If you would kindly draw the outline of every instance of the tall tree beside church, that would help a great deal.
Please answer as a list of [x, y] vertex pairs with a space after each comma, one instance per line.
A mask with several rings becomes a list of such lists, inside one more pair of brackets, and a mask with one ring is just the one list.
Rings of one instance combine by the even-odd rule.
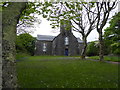
[[20, 16], [22, 12], [25, 8], [26, 6], [26, 2], [10, 2], [8, 6], [2, 10], [2, 59], [3, 57], [2, 64], [2, 87], [5, 88], [16, 88], [17, 86], [17, 80], [16, 73], [15, 68], [16, 70], [15, 64], [16, 66], [15, 59], [15, 45], [16, 31], [16, 27], [18, 23]]
[[106, 24], [109, 17], [111, 11], [116, 7], [117, 3], [118, 2], [96, 2], [97, 13], [96, 11], [96, 13], [98, 17], [96, 24], [96, 28], [99, 35], [99, 49], [100, 47], [99, 53], [100, 61], [103, 61], [104, 59], [104, 47], [103, 36], [103, 32], [102, 32], [104, 27]]

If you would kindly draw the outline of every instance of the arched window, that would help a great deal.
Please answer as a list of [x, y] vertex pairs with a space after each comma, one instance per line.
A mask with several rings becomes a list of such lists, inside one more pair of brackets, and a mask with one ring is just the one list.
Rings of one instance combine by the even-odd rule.
[[67, 37], [65, 37], [65, 45], [68, 45], [69, 43], [69, 38]]
[[46, 44], [47, 45], [48, 44], [44, 43], [43, 44], [43, 52], [46, 52], [47, 50]]

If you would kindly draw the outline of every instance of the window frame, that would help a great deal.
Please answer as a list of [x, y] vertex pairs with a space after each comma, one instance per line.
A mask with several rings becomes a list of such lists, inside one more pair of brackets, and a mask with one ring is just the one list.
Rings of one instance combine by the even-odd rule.
[[42, 51], [45, 52], [47, 51], [47, 43], [44, 42], [43, 45]]
[[64, 40], [65, 44], [65, 45], [69, 45], [69, 38], [66, 36]]

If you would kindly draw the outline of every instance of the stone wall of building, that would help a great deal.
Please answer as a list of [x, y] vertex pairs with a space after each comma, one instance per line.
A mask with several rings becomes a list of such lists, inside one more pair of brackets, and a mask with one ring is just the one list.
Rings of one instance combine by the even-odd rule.
[[[37, 40], [36, 45], [35, 55], [52, 55], [52, 41], [41, 41]], [[46, 45], [46, 52], [43, 51], [43, 46], [44, 42]]]
[[[77, 39], [72, 33], [64, 34], [66, 33], [62, 33], [60, 34], [54, 39], [53, 44], [53, 52], [52, 50], [54, 56], [55, 55], [65, 55], [65, 49], [68, 49], [68, 55], [70, 56], [74, 56], [79, 55], [79, 48], [77, 47], [79, 47]], [[65, 37], [67, 36], [69, 40], [69, 45], [66, 46], [65, 43]]]
[[60, 33], [53, 41], [53, 51], [52, 49], [53, 55], [64, 55], [64, 50], [65, 46], [64, 48], [64, 42], [63, 38], [64, 38]]
[[79, 47], [78, 42], [76, 37], [71, 33], [69, 37], [70, 42], [69, 47], [69, 55], [71, 56], [75, 56], [80, 54], [79, 49]]
[[[60, 28], [60, 33], [55, 39], [53, 42], [53, 55], [66, 55], [66, 49], [67, 51], [67, 55], [70, 56], [74, 56], [79, 55], [79, 48], [77, 47], [79, 47], [77, 39], [73, 34], [71, 28], [71, 22], [67, 21], [63, 21], [63, 23], [61, 23]], [[65, 39], [67, 36], [69, 45], [65, 45]]]

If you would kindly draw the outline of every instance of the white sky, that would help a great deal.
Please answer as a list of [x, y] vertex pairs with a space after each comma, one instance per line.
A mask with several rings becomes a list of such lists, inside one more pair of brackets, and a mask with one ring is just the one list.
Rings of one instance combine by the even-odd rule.
[[[50, 21], [48, 21], [44, 18], [42, 18], [42, 16], [37, 17], [40, 18], [42, 20], [41, 24], [37, 24], [37, 22], [35, 25], [36, 29], [35, 27], [36, 31], [35, 29], [34, 33], [31, 34], [32, 36], [37, 37], [38, 34], [43, 35], [48, 35], [57, 36], [59, 34], [59, 30], [61, 29], [53, 29], [51, 28]], [[95, 30], [91, 32], [87, 39], [89, 41], [87, 42], [92, 41], [98, 40], [98, 34], [96, 30]], [[74, 36], [79, 37], [81, 38], [79, 39], [83, 39], [81, 37], [81, 34], [74, 31], [73, 32]], [[107, 24], [106, 27], [110, 25], [108, 24]]]
[[[57, 36], [59, 34], [59, 30], [61, 29], [52, 29], [50, 25], [50, 21], [47, 21], [46, 19], [39, 15], [40, 16], [36, 16], [41, 20], [42, 20], [41, 24], [39, 24], [35, 23], [35, 29], [36, 29], [32, 35], [31, 33], [32, 36], [37, 37], [38, 34], [43, 35], [48, 35]], [[98, 34], [96, 30], [93, 30], [87, 38], [87, 40], [88, 42], [98, 40]], [[110, 17], [112, 17], [116, 11], [117, 12], [120, 11], [118, 8], [119, 8], [120, 2], [119, 3], [119, 4], [117, 8], [111, 13], [110, 12]], [[73, 33], [76, 37], [80, 37], [81, 40], [81, 36], [80, 33], [74, 32]], [[104, 28], [104, 29], [110, 25], [107, 23]]]

